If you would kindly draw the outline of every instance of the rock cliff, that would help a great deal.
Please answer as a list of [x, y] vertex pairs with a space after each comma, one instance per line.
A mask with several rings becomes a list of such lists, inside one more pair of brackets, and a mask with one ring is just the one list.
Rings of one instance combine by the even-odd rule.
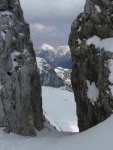
[[55, 87], [59, 88], [58, 87], [64, 86], [64, 84], [63, 80], [59, 77], [57, 75], [54, 69], [42, 58], [36, 57], [38, 67], [40, 75], [40, 77], [41, 85], [46, 86]]
[[23, 135], [28, 136], [28, 135], [32, 136], [36, 135], [34, 128], [41, 130], [43, 127], [43, 123], [44, 121], [42, 107], [41, 89], [40, 84], [39, 75], [37, 72], [37, 66], [35, 56], [35, 54], [32, 43], [30, 39], [30, 35], [29, 26], [25, 21], [23, 17], [23, 13], [20, 4], [19, 0], [0, 0], [0, 125], [1, 127], [5, 127], [5, 131], [8, 132], [12, 132]]
[[69, 45], [71, 50], [71, 54], [73, 63], [71, 79], [77, 105], [78, 124], [80, 131], [85, 130], [99, 123], [107, 118], [111, 115], [113, 108], [113, 0], [86, 0], [83, 14], [82, 12], [73, 23], [71, 29], [71, 33], [69, 39]]

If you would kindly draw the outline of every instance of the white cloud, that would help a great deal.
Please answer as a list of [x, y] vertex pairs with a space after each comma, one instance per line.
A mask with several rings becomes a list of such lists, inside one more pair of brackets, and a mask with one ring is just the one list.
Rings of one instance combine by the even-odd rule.
[[34, 23], [36, 24], [31, 24], [31, 28], [35, 29], [39, 31], [43, 31], [45, 28], [45, 26], [44, 25], [39, 23]]
[[84, 5], [86, 0], [20, 0], [22, 7], [24, 12], [25, 20], [31, 24], [31, 36], [35, 47], [37, 47], [41, 45], [39, 44], [47, 43], [54, 46], [64, 45], [68, 45], [68, 39], [72, 23], [80, 12], [83, 12], [84, 8]]
[[64, 23], [70, 24], [76, 17], [81, 11], [82, 13], [84, 9], [84, 5], [86, 0], [20, 0], [25, 13], [25, 16], [28, 21], [36, 22], [36, 20], [40, 21], [57, 22], [66, 22]]
[[57, 27], [48, 25], [46, 25], [39, 23], [35, 23], [30, 25], [31, 31], [31, 38], [34, 43], [35, 48], [39, 47], [40, 46], [44, 43], [49, 43], [47, 44], [55, 46], [62, 45], [67, 45], [68, 42], [67, 41], [68, 39], [65, 34], [64, 34], [57, 29]]
[[44, 37], [53, 37], [57, 36], [57, 32], [58, 32], [56, 27], [54, 26], [44, 26], [43, 24], [39, 23], [35, 23], [30, 25], [31, 27], [31, 36], [41, 37], [39, 38]]

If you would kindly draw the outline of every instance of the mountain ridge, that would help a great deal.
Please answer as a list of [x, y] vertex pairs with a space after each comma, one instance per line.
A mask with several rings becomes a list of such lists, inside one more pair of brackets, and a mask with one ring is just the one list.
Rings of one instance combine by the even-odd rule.
[[53, 68], [60, 67], [71, 69], [72, 65], [71, 59], [71, 55], [70, 51], [69, 46], [59, 46], [55, 48], [47, 44], [44, 44], [37, 49], [35, 51], [37, 57], [40, 57], [44, 59], [49, 63], [47, 64], [50, 64]]

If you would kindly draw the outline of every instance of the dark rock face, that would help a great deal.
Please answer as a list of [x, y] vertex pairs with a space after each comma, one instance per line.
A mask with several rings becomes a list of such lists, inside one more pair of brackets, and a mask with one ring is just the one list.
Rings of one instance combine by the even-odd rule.
[[35, 55], [32, 43], [30, 39], [29, 25], [24, 21], [22, 9], [21, 9], [19, 0], [0, 0], [0, 125], [1, 127], [5, 127], [5, 131], [8, 132], [12, 132], [23, 135], [28, 136], [28, 135], [32, 136], [36, 135], [34, 128], [40, 130], [43, 128], [44, 116], [43, 118], [42, 104], [41, 91], [39, 75], [37, 72], [37, 67], [36, 62]]
[[69, 39], [69, 44], [71, 51], [72, 59], [73, 63], [71, 79], [77, 105], [78, 124], [80, 131], [85, 130], [99, 123], [107, 118], [111, 115], [113, 108], [113, 88], [112, 90], [113, 84], [113, 68], [112, 70], [113, 62], [112, 64], [113, 58], [113, 4], [112, 0], [86, 0], [86, 4], [84, 9], [84, 13], [81, 13], [73, 23], [72, 25], [71, 32]]

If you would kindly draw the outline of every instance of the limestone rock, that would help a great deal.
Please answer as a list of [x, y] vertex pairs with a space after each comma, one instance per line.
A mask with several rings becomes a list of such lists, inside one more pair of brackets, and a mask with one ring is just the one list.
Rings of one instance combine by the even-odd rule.
[[0, 0], [0, 125], [1, 127], [5, 127], [5, 131], [8, 132], [12, 132], [23, 135], [28, 136], [28, 135], [32, 136], [36, 135], [34, 128], [38, 129], [36, 130], [40, 130], [43, 128], [43, 124], [44, 120], [42, 108], [42, 102], [40, 82], [39, 75], [37, 72], [37, 66], [35, 57], [35, 53], [33, 47], [30, 37], [29, 25], [24, 21], [22, 9], [21, 9], [19, 0]]
[[113, 68], [112, 70], [113, 64], [113, 4], [112, 0], [86, 0], [83, 14], [82, 12], [73, 23], [71, 29], [71, 33], [69, 39], [69, 45], [71, 50], [71, 54], [73, 63], [71, 79], [77, 105], [78, 124], [80, 131], [85, 130], [99, 123], [107, 118], [111, 115], [113, 108]]

